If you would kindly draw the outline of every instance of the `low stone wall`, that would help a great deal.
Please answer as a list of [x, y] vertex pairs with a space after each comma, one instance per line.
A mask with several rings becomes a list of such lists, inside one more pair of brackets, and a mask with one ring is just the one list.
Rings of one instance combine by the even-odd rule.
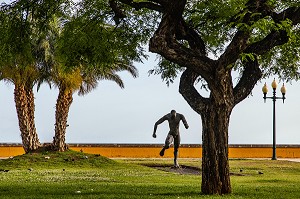
[[[76, 151], [82, 151], [86, 153], [97, 154], [107, 157], [112, 158], [160, 158], [159, 153], [161, 149], [162, 145], [150, 144], [69, 144], [69, 148]], [[241, 145], [235, 144], [233, 145], [229, 145], [229, 158], [272, 158], [272, 145], [253, 145], [255, 144]], [[179, 150], [179, 158], [202, 158], [202, 146], [197, 144], [182, 144]], [[300, 145], [277, 145], [276, 153], [278, 158], [300, 158]], [[17, 144], [12, 143], [8, 144], [3, 142], [0, 146], [0, 157], [7, 157], [19, 155], [25, 154], [21, 144], [15, 143]], [[173, 158], [173, 148], [168, 149], [170, 150], [166, 150], [164, 157], [169, 158]]]

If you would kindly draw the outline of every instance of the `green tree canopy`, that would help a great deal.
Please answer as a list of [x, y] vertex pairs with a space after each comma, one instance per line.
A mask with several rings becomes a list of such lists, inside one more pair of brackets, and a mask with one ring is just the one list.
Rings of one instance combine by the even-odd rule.
[[[214, 1], [205, 0], [203, 1], [187, 1], [183, 16], [191, 28], [199, 34], [205, 46], [205, 54], [214, 59], [218, 59], [225, 52], [235, 35], [239, 32], [248, 32], [247, 45], [253, 45], [241, 53], [228, 63], [228, 67], [235, 71], [242, 72], [243, 68], [242, 62], [248, 59], [253, 60], [257, 55], [264, 78], [273, 75], [277, 75], [282, 79], [289, 81], [294, 79], [299, 80], [299, 71], [300, 27], [297, 18], [297, 7], [300, 3], [296, 1], [262, 1], [259, 6], [263, 5], [265, 7], [255, 11], [255, 6], [248, 6], [256, 1], [238, 0], [225, 1], [213, 0]], [[162, 58], [159, 65], [154, 70], [150, 71], [151, 73], [160, 74], [165, 81], [171, 82], [183, 71], [182, 67]], [[267, 43], [267, 40], [273, 37], [278, 37], [279, 32], [286, 38], [282, 40], [283, 45]], [[189, 46], [188, 40], [181, 40], [185, 46]], [[296, 16], [283, 16], [286, 14]]]
[[[122, 18], [112, 17], [108, 1], [83, 1], [76, 4], [69, 0], [51, 1], [46, 0], [40, 1], [34, 0], [30, 1], [20, 0], [7, 4], [1, 4], [0, 21], [0, 47], [0, 65], [1, 79], [23, 86], [17, 88], [18, 99], [15, 98], [19, 121], [23, 121], [20, 127], [23, 140], [33, 140], [27, 136], [26, 129], [30, 129], [27, 125], [32, 124], [35, 136], [34, 117], [34, 99], [32, 89], [38, 82], [38, 89], [40, 84], [46, 81], [57, 86], [59, 90], [56, 122], [55, 127], [58, 131], [59, 142], [64, 144], [64, 135], [67, 124], [68, 111], [73, 99], [72, 94], [78, 90], [80, 95], [89, 92], [96, 87], [99, 80], [106, 79], [115, 81], [120, 87], [124, 87], [123, 82], [117, 72], [126, 70], [136, 78], [138, 70], [132, 65], [134, 61], [141, 61], [146, 57], [143, 46], [149, 34], [141, 34], [137, 30], [138, 23], [133, 27], [126, 25], [133, 22], [119, 23]], [[28, 153], [40, 146], [37, 138], [34, 147], [25, 148]], [[22, 103], [26, 99], [26, 103]]]

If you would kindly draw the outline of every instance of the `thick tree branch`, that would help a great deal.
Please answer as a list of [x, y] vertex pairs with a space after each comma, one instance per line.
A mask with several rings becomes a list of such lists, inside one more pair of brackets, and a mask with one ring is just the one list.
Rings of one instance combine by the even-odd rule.
[[[185, 0], [179, 1], [174, 1], [170, 3], [168, 8], [165, 8], [164, 13], [162, 19], [158, 28], [151, 39], [150, 38], [149, 49], [150, 51], [161, 55], [168, 60], [177, 64], [183, 67], [191, 68], [195, 72], [202, 76], [207, 82], [212, 80], [212, 70], [215, 66], [216, 62], [212, 60], [205, 55], [202, 54], [204, 50], [204, 46], [199, 47], [201, 53], [199, 55], [199, 51], [186, 47], [185, 45], [178, 42], [177, 38], [178, 34], [178, 30], [181, 28], [183, 32], [188, 30], [183, 27], [183, 23], [182, 14], [185, 4]], [[192, 43], [192, 36], [196, 39], [192, 45], [200, 44], [202, 42], [198, 36], [194, 35], [179, 35], [189, 37], [190, 43]]]
[[[153, 36], [150, 40], [149, 49], [152, 52], [160, 54], [168, 60], [177, 64], [183, 67], [188, 67], [192, 68], [206, 80], [211, 79], [211, 72], [215, 62], [206, 56], [205, 45], [201, 38], [193, 29], [189, 28], [182, 17], [182, 14], [185, 8], [186, 0], [150, 0], [146, 2], [133, 2], [133, 0], [117, 0], [120, 2], [130, 6], [137, 9], [146, 8], [162, 12], [163, 16], [160, 24]], [[189, 42], [190, 49], [177, 41], [183, 39]]]
[[235, 105], [237, 104], [246, 98], [250, 94], [258, 80], [260, 79], [262, 75], [257, 59], [253, 60], [255, 61], [249, 61], [245, 63], [245, 68], [243, 72], [242, 76], [240, 80], [233, 90], [234, 94], [234, 101]]
[[290, 7], [278, 14], [276, 13], [272, 13], [271, 17], [272, 17], [275, 22], [279, 22], [284, 20], [289, 19], [291, 20], [293, 25], [299, 24], [300, 22], [300, 8], [298, 7]]
[[[238, 30], [231, 42], [226, 49], [219, 59], [220, 64], [218, 64], [222, 67], [226, 67], [231, 64], [235, 62], [239, 57], [242, 52], [247, 48], [248, 44], [248, 39], [250, 38], [250, 34], [251, 30]], [[246, 3], [246, 7], [244, 11], [242, 12], [247, 11], [246, 15], [241, 15], [244, 17], [240, 20], [242, 24], [246, 24], [250, 27], [253, 24], [271, 13], [271, 9], [268, 4], [267, 5], [266, 0], [250, 0]], [[239, 15], [236, 15], [232, 20], [231, 18], [231, 22], [236, 22], [238, 18], [239, 20]]]
[[[287, 19], [291, 19], [293, 26], [300, 23], [300, 7], [292, 7], [285, 10], [278, 14], [274, 12], [272, 12], [270, 7], [266, 4], [266, 0], [260, 1], [262, 0], [249, 0], [246, 5], [249, 10], [253, 13], [260, 13], [260, 15], [252, 15], [256, 18], [246, 17], [247, 15], [246, 13], [243, 23], [247, 23], [247, 21], [252, 23], [266, 16], [271, 16], [276, 23]], [[244, 48], [244, 52], [249, 53], [263, 54], [267, 52], [276, 46], [285, 44], [289, 38], [286, 31], [282, 30], [274, 30], [262, 40], [252, 44], [245, 49]], [[234, 47], [239, 40], [238, 36], [235, 42], [233, 38], [233, 46], [232, 50], [229, 45], [227, 49], [224, 53], [223, 56], [227, 63], [232, 63], [236, 57], [243, 51], [238, 52]], [[225, 58], [227, 58], [226, 54], [234, 55], [236, 56], [231, 56], [231, 60]]]
[[243, 31], [238, 31], [233, 38], [232, 42], [230, 43], [222, 55], [220, 56], [219, 61], [219, 66], [224, 67], [226, 67], [231, 64], [235, 62], [239, 57], [241, 53], [247, 46], [248, 41], [249, 37], [249, 34]]
[[133, 0], [117, 0], [120, 2], [130, 6], [136, 9], [137, 10], [141, 10], [139, 9], [146, 8], [152, 10], [158, 11], [159, 12], [163, 12], [163, 8], [162, 4], [164, 4], [164, 0], [150, 0], [147, 2], [133, 2]]
[[260, 55], [261, 55], [269, 51], [276, 46], [281, 45], [282, 45], [288, 42], [289, 38], [286, 31], [282, 30], [278, 31], [273, 31], [262, 40], [252, 44], [245, 50], [245, 53], [254, 53]]
[[201, 37], [194, 29], [190, 28], [184, 20], [185, 19], [182, 19], [179, 24], [179, 28], [177, 30], [176, 36], [177, 40], [184, 40], [188, 41], [190, 48], [198, 52], [199, 55], [204, 55], [208, 54], [206, 52], [205, 44]]
[[125, 13], [123, 11], [114, 0], [109, 0], [109, 5], [114, 13], [115, 14], [114, 19], [115, 23], [118, 24], [120, 23], [120, 19], [122, 19], [126, 17]]
[[195, 82], [198, 77], [198, 75], [190, 70], [191, 69], [186, 69], [181, 76], [180, 80], [179, 91], [184, 98], [193, 109], [195, 111], [199, 114], [205, 109], [207, 104], [209, 103], [209, 99], [202, 97], [195, 88], [194, 86]]
[[150, 41], [149, 47], [149, 51], [160, 54], [168, 60], [177, 64], [183, 67], [191, 68], [200, 75], [207, 81], [213, 81], [211, 76], [212, 70], [215, 65], [215, 61], [205, 56], [201, 56], [196, 52], [190, 49], [185, 47], [177, 42], [174, 38], [169, 35], [160, 34], [158, 33], [153, 36]]

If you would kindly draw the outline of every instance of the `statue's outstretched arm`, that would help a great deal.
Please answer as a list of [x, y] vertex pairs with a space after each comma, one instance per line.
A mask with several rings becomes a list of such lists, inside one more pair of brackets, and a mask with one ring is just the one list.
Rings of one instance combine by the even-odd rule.
[[181, 119], [186, 129], [190, 128], [189, 127], [189, 126], [184, 116], [185, 115], [182, 115]]
[[156, 134], [157, 126], [162, 123], [166, 120], [167, 120], [167, 116], [166, 115], [164, 116], [157, 121], [154, 126], [154, 128], [153, 135], [151, 135], [155, 138], [156, 138]]

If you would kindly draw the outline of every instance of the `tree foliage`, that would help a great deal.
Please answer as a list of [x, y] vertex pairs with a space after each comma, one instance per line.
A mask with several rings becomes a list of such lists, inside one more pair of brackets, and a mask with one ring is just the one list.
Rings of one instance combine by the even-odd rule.
[[[262, 40], [275, 31], [285, 33], [289, 40], [282, 45], [274, 46], [263, 52], [258, 52], [254, 49], [249, 52], [240, 53], [240, 55], [235, 61], [230, 64], [234, 71], [241, 71], [243, 67], [242, 63], [249, 58], [252, 59], [258, 55], [259, 62], [265, 78], [272, 75], [277, 75], [282, 79], [289, 81], [294, 79], [298, 80], [300, 76], [298, 71], [299, 65], [299, 50], [300, 40], [299, 36], [300, 26], [296, 25], [298, 20], [293, 21], [293, 16], [284, 16], [284, 14], [291, 15], [297, 15], [297, 9], [300, 3], [296, 1], [261, 1], [260, 5], [256, 5], [261, 7], [257, 11], [255, 5], [251, 4], [256, 1], [238, 0], [230, 0], [226, 1], [212, 0], [205, 0], [203, 1], [187, 1], [183, 14], [184, 20], [188, 23], [189, 27], [195, 30], [199, 35], [205, 44], [206, 54], [213, 59], [219, 59], [226, 49], [238, 31], [243, 31], [248, 33], [247, 45], [257, 44]], [[180, 74], [180, 66], [174, 66], [166, 67], [165, 61], [161, 61], [155, 71], [156, 74], [161, 74], [163, 79], [170, 83], [175, 78], [176, 74]], [[188, 47], [188, 41], [178, 41], [184, 43]], [[150, 3], [151, 1], [145, 1]]]
[[[127, 25], [132, 21], [120, 24], [120, 20], [125, 21], [119, 16], [113, 16], [108, 1], [82, 1], [77, 4], [67, 0], [52, 1], [48, 0], [34, 0], [30, 1], [20, 0], [9, 4], [1, 3], [0, 22], [0, 74], [1, 80], [5, 80], [14, 84], [22, 84], [22, 88], [18, 99], [24, 96], [31, 100], [28, 104], [31, 113], [22, 110], [22, 102], [18, 102], [19, 115], [30, 120], [22, 123], [25, 129], [26, 123], [34, 123], [34, 99], [32, 89], [35, 84], [39, 90], [41, 84], [46, 82], [59, 88], [59, 96], [57, 102], [55, 133], [57, 143], [65, 149], [65, 133], [69, 108], [73, 100], [72, 96], [75, 91], [82, 95], [89, 92], [96, 87], [99, 81], [105, 79], [114, 81], [123, 89], [124, 84], [121, 78], [117, 73], [121, 71], [127, 71], [135, 78], [138, 74], [137, 70], [133, 65], [134, 61], [141, 61], [146, 57], [143, 46], [148, 35], [138, 33], [136, 28]], [[27, 139], [26, 134], [22, 133], [22, 138]], [[25, 91], [29, 91], [26, 95]]]

